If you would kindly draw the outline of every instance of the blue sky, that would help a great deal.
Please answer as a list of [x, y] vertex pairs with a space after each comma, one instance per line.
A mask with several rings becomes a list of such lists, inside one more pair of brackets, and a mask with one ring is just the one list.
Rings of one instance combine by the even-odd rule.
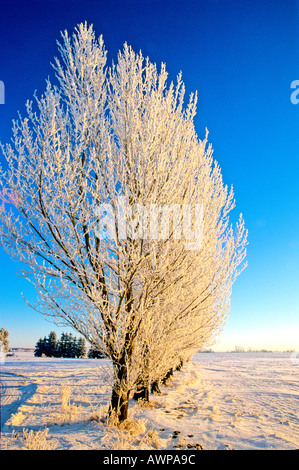
[[[221, 166], [225, 183], [234, 187], [236, 201], [235, 220], [242, 211], [249, 232], [248, 267], [237, 280], [233, 288], [230, 317], [215, 350], [233, 349], [237, 345], [242, 347], [277, 349], [299, 349], [299, 158], [299, 106], [291, 103], [291, 81], [299, 79], [299, 19], [297, 2], [288, 0], [244, 0], [240, 1], [218, 0], [145, 0], [67, 0], [29, 1], [2, 0], [0, 23], [0, 79], [5, 83], [5, 104], [0, 106], [0, 138], [3, 143], [10, 139], [12, 119], [17, 117], [17, 111], [23, 112], [26, 100], [31, 99], [35, 89], [39, 95], [45, 89], [45, 79], [55, 77], [50, 64], [57, 53], [56, 40], [60, 38], [60, 31], [66, 29], [71, 33], [77, 24], [85, 20], [93, 24], [97, 35], [103, 34], [109, 61], [115, 58], [125, 41], [157, 63], [165, 62], [171, 80], [182, 70], [187, 93], [198, 90], [198, 113], [195, 120], [199, 137], [204, 137], [205, 126], [209, 131], [209, 140], [213, 145], [215, 158]], [[34, 346], [37, 340], [54, 329], [60, 334], [61, 330], [44, 320], [42, 316], [27, 306], [21, 296], [21, 290], [29, 300], [34, 301], [35, 291], [28, 282], [17, 276], [17, 267], [0, 248], [0, 325], [9, 330], [11, 346]]]

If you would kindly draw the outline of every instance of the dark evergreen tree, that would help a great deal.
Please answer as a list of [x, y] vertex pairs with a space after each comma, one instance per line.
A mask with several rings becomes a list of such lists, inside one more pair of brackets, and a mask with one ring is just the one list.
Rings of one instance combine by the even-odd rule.
[[46, 347], [46, 338], [42, 339], [41, 337], [36, 344], [34, 354], [37, 357], [41, 357], [44, 353], [45, 355]]
[[86, 346], [84, 338], [78, 338], [71, 333], [62, 333], [59, 341], [55, 332], [51, 331], [48, 337], [40, 338], [38, 342], [36, 343], [34, 355], [38, 357], [44, 355], [48, 357], [63, 357], [67, 358], [84, 357], [86, 354]]
[[91, 347], [88, 353], [88, 358], [98, 358], [100, 359], [105, 357], [105, 356], [101, 351], [97, 349], [92, 346]]
[[55, 331], [51, 331], [47, 340], [46, 351], [46, 355], [49, 357], [55, 357], [57, 353], [57, 336]]
[[66, 355], [65, 357], [71, 358], [75, 357], [75, 352], [74, 343], [75, 339], [72, 333], [68, 333], [70, 334], [66, 334]]
[[86, 353], [86, 346], [84, 338], [83, 339], [82, 337], [78, 339], [76, 343], [76, 357], [80, 358], [85, 357]]
[[60, 339], [58, 343], [57, 352], [58, 357], [66, 357], [67, 353], [67, 334], [63, 332], [61, 335]]

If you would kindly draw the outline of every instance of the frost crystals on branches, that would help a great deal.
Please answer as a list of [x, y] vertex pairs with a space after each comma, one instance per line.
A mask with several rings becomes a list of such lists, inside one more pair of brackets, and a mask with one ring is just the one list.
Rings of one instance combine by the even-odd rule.
[[[212, 344], [227, 318], [232, 285], [242, 269], [247, 235], [242, 217], [234, 228], [230, 225], [229, 214], [234, 206], [233, 191], [224, 185], [220, 169], [205, 138], [201, 141], [196, 134], [193, 121], [196, 111], [197, 95], [191, 95], [188, 104], [184, 104], [185, 88], [180, 74], [175, 83], [167, 83], [168, 77], [164, 63], [160, 69], [126, 44], [111, 68], [106, 65], [106, 53], [102, 37], [97, 40], [92, 27], [81, 23], [71, 37], [64, 31], [59, 48], [60, 58], [55, 58], [53, 66], [56, 73], [57, 85], [47, 82], [44, 94], [26, 103], [27, 115], [13, 123], [13, 143], [2, 147], [6, 162], [0, 176], [0, 194], [13, 196], [13, 202], [0, 211], [2, 244], [9, 254], [24, 265], [23, 273], [36, 287], [38, 301], [34, 308], [79, 332], [95, 347], [112, 360], [114, 377], [110, 411], [118, 416], [119, 421], [126, 420], [130, 393], [157, 383], [173, 368], [178, 367], [199, 349]], [[193, 216], [197, 207], [200, 218], [188, 227], [191, 234], [201, 229], [201, 242], [198, 246], [191, 243], [183, 229]], [[106, 236], [101, 211], [106, 205], [112, 213], [109, 226], [115, 236]], [[124, 226], [116, 222], [121, 219], [126, 221]], [[122, 208], [120, 199], [127, 202]]]

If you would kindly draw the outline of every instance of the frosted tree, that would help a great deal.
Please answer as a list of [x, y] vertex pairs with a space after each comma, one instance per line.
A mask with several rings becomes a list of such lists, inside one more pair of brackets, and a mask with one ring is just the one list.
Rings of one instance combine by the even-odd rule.
[[3, 346], [4, 352], [8, 352], [9, 348], [9, 339], [8, 341], [9, 333], [7, 329], [1, 328], [0, 331], [0, 345], [3, 344]]
[[116, 414], [120, 422], [127, 418], [129, 394], [142, 379], [147, 384], [159, 378], [170, 368], [202, 346], [209, 343], [222, 328], [228, 312], [232, 283], [243, 268], [247, 235], [241, 215], [235, 229], [230, 225], [229, 214], [234, 206], [233, 191], [223, 184], [220, 168], [213, 158], [211, 146], [197, 136], [193, 122], [196, 111], [196, 95], [191, 95], [188, 103], [184, 106], [184, 85], [180, 74], [176, 83], [167, 84], [167, 72], [163, 63], [159, 72], [155, 65], [125, 44], [116, 63], [108, 68], [102, 36], [97, 41], [92, 26], [80, 24], [71, 38], [65, 31], [59, 45], [60, 59], [56, 58], [53, 66], [56, 73], [57, 87], [48, 82], [44, 94], [27, 103], [27, 116], [13, 123], [13, 143], [2, 147], [8, 168], [1, 170], [2, 194], [6, 194], [5, 205], [0, 214], [2, 244], [11, 256], [23, 264], [22, 272], [36, 287], [38, 301], [33, 307], [57, 322], [73, 327], [96, 348], [112, 360], [114, 375], [110, 411]]
[[36, 343], [34, 352], [34, 356], [39, 357], [41, 357], [45, 351], [46, 341], [46, 339], [42, 340], [44, 339], [40, 338], [37, 343]]

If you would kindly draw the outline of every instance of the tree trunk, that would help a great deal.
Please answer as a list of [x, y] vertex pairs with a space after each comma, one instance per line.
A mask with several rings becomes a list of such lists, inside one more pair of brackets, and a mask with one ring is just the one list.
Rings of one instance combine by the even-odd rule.
[[169, 369], [165, 376], [162, 380], [162, 383], [165, 385], [166, 384], [168, 379], [173, 375], [173, 369], [171, 369], [173, 368]]
[[151, 393], [156, 394], [161, 394], [161, 392], [158, 381], [154, 381], [151, 385]]
[[110, 406], [108, 415], [110, 416], [114, 415], [117, 419], [117, 423], [121, 423], [122, 422], [128, 418], [129, 392], [123, 393], [120, 392], [119, 388], [113, 388], [112, 393]]
[[149, 379], [149, 348], [147, 344], [144, 344], [142, 356], [143, 358], [143, 370], [138, 380], [136, 385], [136, 389], [135, 393], [133, 397], [135, 400], [142, 399], [146, 401], [149, 401], [149, 390], [150, 386]]
[[180, 362], [178, 366], [177, 366], [175, 370], [178, 371], [180, 371], [183, 365], [183, 361], [181, 359]]
[[149, 384], [144, 383], [142, 380], [140, 380], [137, 385], [136, 391], [135, 392], [133, 396], [133, 399], [136, 400], [142, 399], [146, 401], [149, 401]]
[[117, 420], [118, 423], [120, 423], [127, 419], [128, 415], [128, 411], [129, 397], [130, 392], [127, 388], [127, 380], [128, 372], [126, 362], [123, 356], [118, 362], [114, 365], [117, 371], [116, 374], [116, 379], [112, 391], [111, 400], [108, 415], [109, 417], [113, 415]]
[[122, 351], [120, 357], [115, 358], [114, 365], [116, 373], [116, 379], [112, 391], [111, 401], [109, 411], [109, 417], [113, 414], [119, 424], [128, 418], [128, 408], [130, 391], [128, 388], [128, 362], [132, 354], [133, 347], [132, 342], [132, 334], [134, 331], [134, 317], [131, 313], [133, 305], [133, 301], [132, 284], [127, 287], [127, 290], [125, 296], [125, 308], [128, 315], [131, 315], [130, 324], [126, 331], [124, 346]]

